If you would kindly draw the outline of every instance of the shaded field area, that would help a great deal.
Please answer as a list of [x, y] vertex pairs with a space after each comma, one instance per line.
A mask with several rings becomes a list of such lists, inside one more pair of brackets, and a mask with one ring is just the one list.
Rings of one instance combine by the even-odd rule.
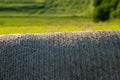
[[18, 34], [0, 35], [0, 80], [52, 80], [120, 80], [120, 31], [91, 31], [87, 32], [74, 32], [60, 33], [30, 34]]
[[75, 16], [48, 16], [44, 15], [46, 16], [33, 16], [35, 17], [28, 16], [24, 17], [26, 16], [10, 17], [0, 17], [0, 34], [4, 34], [17, 33], [42, 33], [47, 32], [45, 33], [50, 32], [65, 32], [78, 31], [82, 31], [99, 30], [120, 30], [120, 19], [108, 20], [110, 21], [96, 23], [92, 21], [92, 18], [83, 17], [79, 17], [74, 15]]

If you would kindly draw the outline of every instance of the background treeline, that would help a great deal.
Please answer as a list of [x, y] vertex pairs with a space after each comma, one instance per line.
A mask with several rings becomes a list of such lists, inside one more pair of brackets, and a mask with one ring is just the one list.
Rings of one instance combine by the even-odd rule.
[[99, 21], [105, 21], [112, 18], [120, 18], [120, 0], [0, 0], [0, 16], [4, 14], [8, 15], [10, 14], [5, 14], [9, 12], [10, 13], [15, 15], [17, 14], [26, 13], [31, 15], [32, 14], [42, 15], [40, 14], [48, 15], [52, 15], [50, 14], [57, 15], [70, 15], [74, 17], [75, 16], [77, 16], [92, 17], [93, 14], [93, 16], [94, 21], [98, 22]]
[[120, 0], [94, 0], [94, 4], [93, 4], [95, 8], [94, 12], [94, 16], [92, 17], [94, 17], [94, 21], [105, 21], [111, 18], [120, 18]]

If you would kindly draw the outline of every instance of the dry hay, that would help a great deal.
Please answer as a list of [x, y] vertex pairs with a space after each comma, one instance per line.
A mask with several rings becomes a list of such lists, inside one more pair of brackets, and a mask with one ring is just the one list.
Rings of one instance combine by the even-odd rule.
[[82, 32], [64, 33], [60, 33], [40, 34], [29, 34], [9, 35], [1, 35], [0, 38], [0, 80], [120, 80], [120, 31], [95, 31], [91, 32]]

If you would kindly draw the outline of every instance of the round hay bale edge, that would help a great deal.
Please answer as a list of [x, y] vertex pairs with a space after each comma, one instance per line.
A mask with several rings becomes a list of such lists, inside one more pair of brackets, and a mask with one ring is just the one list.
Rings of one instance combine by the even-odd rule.
[[88, 32], [68, 32], [60, 33], [40, 34], [18, 34], [0, 35], [0, 80], [120, 80], [120, 31], [90, 31]]

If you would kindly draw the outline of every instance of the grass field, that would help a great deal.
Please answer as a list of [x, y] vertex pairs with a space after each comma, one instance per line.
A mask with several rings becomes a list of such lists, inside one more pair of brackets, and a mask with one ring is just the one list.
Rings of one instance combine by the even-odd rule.
[[7, 15], [11, 15], [10, 14], [6, 14], [6, 12], [7, 12], [11, 13], [15, 15], [20, 13], [24, 14], [28, 13], [26, 14], [39, 14], [37, 15], [46, 14], [60, 14], [58, 15], [65, 14], [79, 14], [83, 13], [88, 15], [87, 13], [89, 12], [90, 15], [93, 11], [92, 1], [94, 0], [72, 0], [74, 1], [68, 0], [0, 0], [0, 14], [1, 16], [1, 12]]
[[17, 33], [35, 33], [52, 32], [66, 32], [77, 31], [81, 31], [98, 30], [120, 30], [120, 20], [116, 19], [117, 20], [112, 20], [105, 22], [94, 23], [91, 18], [86, 18], [78, 17], [72, 16], [74, 17], [49, 17], [51, 16], [47, 17], [43, 16], [41, 17], [1, 17], [0, 20], [0, 34], [4, 34]]

